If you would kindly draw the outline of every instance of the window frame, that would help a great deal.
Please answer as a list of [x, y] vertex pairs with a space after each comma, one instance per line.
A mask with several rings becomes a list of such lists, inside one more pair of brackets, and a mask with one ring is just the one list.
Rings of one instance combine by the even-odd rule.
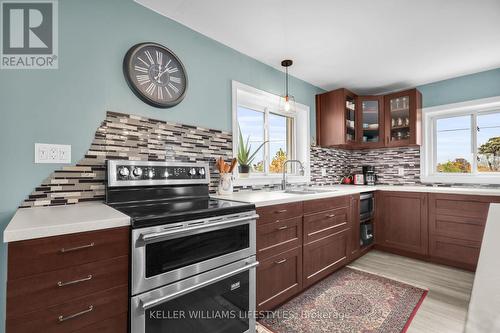
[[[500, 172], [477, 172], [477, 119], [478, 115], [482, 115], [500, 112], [500, 96], [493, 97], [475, 100], [432, 107], [423, 109], [423, 141], [421, 155], [421, 164], [422, 168], [420, 178], [423, 183], [439, 183], [452, 184], [456, 183], [473, 184], [500, 184]], [[472, 173], [439, 173], [436, 171], [437, 153], [436, 145], [437, 141], [436, 120], [459, 116], [471, 116], [471, 133]]]
[[[293, 139], [291, 154], [294, 158], [302, 161], [305, 169], [304, 176], [289, 174], [287, 178], [288, 182], [293, 183], [303, 183], [310, 182], [311, 177], [310, 172], [310, 110], [308, 106], [295, 102], [295, 111], [291, 112], [287, 112], [280, 110], [280, 96], [264, 91], [236, 81], [232, 81], [232, 103], [233, 157], [237, 157], [238, 141], [238, 105], [255, 111], [264, 113], [264, 140], [269, 137], [269, 113], [293, 118], [293, 123], [291, 127]], [[265, 144], [263, 148], [264, 150], [265, 168], [264, 173], [259, 173], [251, 172], [248, 178], [239, 178], [238, 168], [235, 169], [235, 185], [240, 186], [273, 184], [280, 184], [282, 179], [282, 174], [269, 173], [269, 144]], [[299, 137], [308, 138], [305, 140], [299, 140]]]

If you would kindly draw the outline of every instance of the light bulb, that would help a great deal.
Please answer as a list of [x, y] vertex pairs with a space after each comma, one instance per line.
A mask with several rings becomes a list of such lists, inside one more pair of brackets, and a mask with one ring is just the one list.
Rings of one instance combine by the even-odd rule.
[[284, 110], [288, 112], [289, 110], [290, 112], [291, 105], [290, 107], [290, 103], [287, 99], [284, 104]]

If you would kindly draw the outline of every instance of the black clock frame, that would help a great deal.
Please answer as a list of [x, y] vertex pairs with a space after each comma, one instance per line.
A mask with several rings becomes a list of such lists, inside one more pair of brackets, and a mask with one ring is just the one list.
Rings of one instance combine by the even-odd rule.
[[[123, 65], [123, 72], [127, 83], [130, 88], [139, 99], [148, 104], [155, 107], [160, 108], [169, 108], [174, 106], [180, 103], [184, 98], [186, 94], [188, 87], [188, 79], [186, 70], [183, 64], [180, 59], [176, 54], [166, 47], [158, 43], [152, 42], [144, 42], [136, 44], [129, 49], [124, 58]], [[149, 46], [160, 48], [169, 53], [179, 64], [184, 74], [185, 80], [185, 88], [182, 94], [175, 100], [171, 102], [165, 103], [159, 103], [151, 99], [143, 94], [136, 86], [133, 82], [131, 74], [133, 71], [133, 66], [131, 60], [136, 53], [143, 48]]]

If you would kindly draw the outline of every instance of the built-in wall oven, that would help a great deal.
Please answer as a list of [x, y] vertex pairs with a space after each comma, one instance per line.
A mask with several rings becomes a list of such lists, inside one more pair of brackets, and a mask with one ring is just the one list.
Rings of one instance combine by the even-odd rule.
[[367, 192], [365, 193], [361, 193], [360, 198], [360, 247], [367, 246], [373, 243], [374, 239], [373, 227], [374, 211], [374, 196], [373, 192]]
[[369, 192], [365, 193], [361, 193], [360, 198], [360, 222], [362, 223], [364, 222], [372, 219], [374, 214], [374, 197], [373, 192]]

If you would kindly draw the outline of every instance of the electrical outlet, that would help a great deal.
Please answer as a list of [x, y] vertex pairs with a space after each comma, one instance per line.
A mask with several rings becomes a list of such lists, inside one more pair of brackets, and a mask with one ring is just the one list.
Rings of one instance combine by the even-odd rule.
[[327, 175], [327, 171], [326, 168], [321, 168], [321, 174], [322, 176], [326, 176]]
[[405, 175], [405, 171], [403, 167], [398, 167], [398, 176], [403, 176]]
[[71, 164], [71, 146], [67, 145], [49, 144], [35, 143], [35, 163], [48, 163]]

